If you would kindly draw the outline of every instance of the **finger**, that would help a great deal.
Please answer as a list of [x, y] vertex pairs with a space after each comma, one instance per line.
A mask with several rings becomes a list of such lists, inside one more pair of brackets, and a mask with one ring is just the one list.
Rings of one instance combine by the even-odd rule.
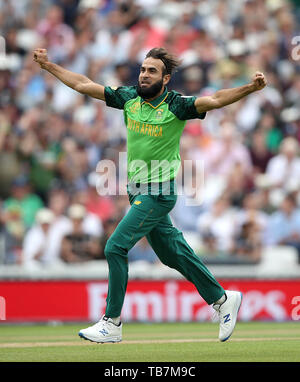
[[266, 81], [262, 80], [260, 82], [259, 80], [259, 84], [262, 88], [263, 87], [266, 85]]
[[256, 78], [255, 81], [255, 83], [260, 85], [261, 83], [262, 85], [262, 79], [258, 78]]

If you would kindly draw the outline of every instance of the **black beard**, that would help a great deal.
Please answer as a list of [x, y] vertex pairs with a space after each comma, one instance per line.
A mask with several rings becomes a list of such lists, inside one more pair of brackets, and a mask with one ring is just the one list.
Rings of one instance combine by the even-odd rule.
[[163, 80], [161, 79], [152, 85], [146, 88], [143, 88], [141, 87], [139, 81], [137, 87], [137, 91], [138, 95], [144, 99], [149, 99], [154, 98], [158, 95], [161, 90], [163, 86]]

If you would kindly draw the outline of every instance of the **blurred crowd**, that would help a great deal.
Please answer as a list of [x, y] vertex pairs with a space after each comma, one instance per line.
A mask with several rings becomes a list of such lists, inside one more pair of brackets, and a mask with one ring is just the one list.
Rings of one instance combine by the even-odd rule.
[[[136, 85], [140, 65], [147, 51], [156, 46], [163, 46], [181, 59], [181, 66], [167, 87], [186, 95], [210, 95], [219, 89], [239, 86], [249, 82], [256, 71], [263, 71], [269, 84], [262, 92], [252, 94], [237, 103], [208, 113], [205, 119], [188, 121], [181, 142], [182, 160], [201, 161], [204, 165], [204, 184], [200, 193], [184, 188], [171, 215], [175, 225], [187, 235], [197, 239], [195, 246], [199, 256], [224, 256], [231, 259], [259, 262], [263, 248], [269, 245], [288, 245], [300, 252], [300, 96], [300, 2], [296, 0], [176, 0], [0, 0], [0, 264], [29, 264], [33, 262], [52, 264], [57, 261], [69, 263], [103, 259], [105, 242], [129, 207], [127, 195], [100, 195], [96, 188], [99, 177], [95, 171], [100, 161], [110, 159], [120, 171], [125, 162], [119, 160], [120, 153], [126, 152], [126, 132], [121, 111], [106, 107], [104, 103], [77, 93], [40, 68], [33, 60], [32, 51], [38, 47], [46, 48], [50, 60], [72, 71], [86, 75], [95, 82], [111, 86]], [[144, 260], [155, 264], [158, 259], [144, 238], [129, 252], [129, 261]]]

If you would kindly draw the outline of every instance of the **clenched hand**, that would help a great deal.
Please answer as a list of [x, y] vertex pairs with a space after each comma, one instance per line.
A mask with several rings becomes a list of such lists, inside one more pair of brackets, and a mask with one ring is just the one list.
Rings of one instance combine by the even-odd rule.
[[260, 90], [264, 88], [267, 84], [267, 81], [263, 73], [259, 72], [256, 72], [254, 76], [253, 75], [252, 83], [254, 86], [255, 90]]
[[39, 48], [40, 49], [35, 49], [33, 52], [34, 57], [34, 61], [38, 63], [42, 69], [43, 67], [43, 65], [48, 62], [47, 50]]

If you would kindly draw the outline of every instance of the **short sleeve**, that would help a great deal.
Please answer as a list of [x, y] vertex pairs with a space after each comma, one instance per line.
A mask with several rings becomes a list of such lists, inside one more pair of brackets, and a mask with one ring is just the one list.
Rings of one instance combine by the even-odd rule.
[[170, 111], [177, 116], [177, 118], [181, 120], [198, 119], [204, 119], [206, 115], [206, 112], [200, 113], [197, 112], [195, 105], [196, 96], [183, 96], [178, 93], [176, 93], [172, 100], [170, 104]]
[[132, 99], [137, 97], [137, 94], [136, 87], [132, 86], [123, 86], [115, 88], [113, 87], [106, 86], [104, 90], [105, 98], [106, 105], [115, 108], [119, 109], [123, 109], [126, 102]]

